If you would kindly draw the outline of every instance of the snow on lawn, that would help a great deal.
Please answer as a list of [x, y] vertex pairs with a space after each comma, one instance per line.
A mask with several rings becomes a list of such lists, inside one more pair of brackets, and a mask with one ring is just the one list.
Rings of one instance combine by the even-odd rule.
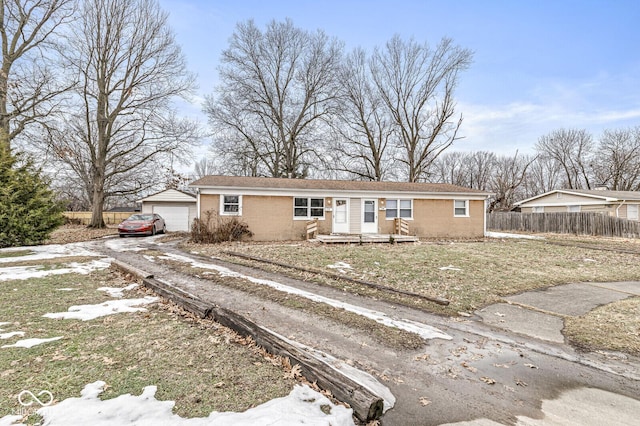
[[[4, 339], [8, 339], [15, 336], [24, 336], [25, 332], [21, 331], [14, 331], [16, 332], [0, 333], [0, 340]], [[0, 329], [0, 331], [4, 331], [2, 330]]]
[[[169, 426], [203, 426], [214, 425], [218, 426], [289, 425], [343, 426], [354, 425], [352, 418], [352, 410], [332, 403], [329, 399], [305, 385], [296, 385], [288, 396], [274, 399], [242, 413], [226, 412], [212, 412], [207, 418], [183, 418], [171, 412], [176, 402], [170, 401], [160, 401], [155, 398], [157, 386], [146, 386], [140, 396], [125, 394], [109, 400], [100, 400], [99, 396], [103, 391], [106, 382], [98, 381], [85, 386], [79, 398], [68, 398], [55, 405], [44, 407], [37, 411], [43, 418], [43, 424], [54, 426], [90, 425], [95, 426], [129, 425], [144, 426], [164, 425]], [[10, 421], [19, 421], [20, 417], [6, 416], [7, 424], [0, 418], [0, 425], [11, 425]]]
[[510, 238], [519, 239], [530, 239], [541, 240], [545, 237], [538, 236], [519, 234], [507, 233], [487, 231], [485, 233], [485, 237], [492, 238], [502, 238], [506, 239]]
[[450, 266], [440, 267], [439, 270], [443, 270], [460, 271], [462, 270], [459, 268], [454, 267], [453, 265], [448, 265]]
[[187, 263], [189, 263], [196, 268], [208, 269], [217, 271], [223, 278], [225, 276], [245, 279], [257, 284], [266, 285], [279, 291], [300, 296], [316, 302], [324, 303], [334, 307], [348, 311], [365, 317], [387, 326], [405, 330], [411, 332], [416, 333], [424, 339], [430, 339], [439, 338], [451, 341], [452, 337], [432, 326], [409, 320], [391, 318], [385, 313], [372, 310], [322, 296], [269, 280], [257, 278], [239, 273], [224, 267], [210, 263], [200, 262], [185, 256], [168, 253], [164, 255], [159, 258], [164, 259], [175, 260]]
[[11, 345], [4, 345], [0, 348], [30, 348], [34, 346], [49, 342], [58, 340], [63, 338], [63, 336], [56, 337], [43, 339], [37, 338], [22, 339]]
[[90, 305], [78, 305], [69, 307], [67, 312], [51, 313], [47, 313], [43, 316], [47, 318], [60, 319], [77, 319], [85, 321], [91, 320], [100, 317], [125, 312], [133, 312], [146, 311], [146, 309], [138, 306], [156, 302], [161, 299], [157, 297], [146, 296], [145, 298], [114, 300], [108, 301], [100, 304]]
[[27, 246], [28, 247], [16, 247], [0, 249], [0, 253], [6, 252], [29, 251], [32, 253], [26, 255], [13, 257], [0, 257], [0, 263], [7, 263], [48, 259], [73, 256], [77, 257], [92, 256], [99, 257], [103, 256], [87, 249], [83, 245], [83, 243], [69, 243], [71, 244], [57, 245]]
[[71, 262], [65, 265], [68, 267], [55, 269], [46, 269], [42, 266], [25, 266], [0, 268], [0, 281], [15, 280], [26, 280], [32, 278], [39, 278], [51, 275], [57, 275], [75, 273], [86, 275], [96, 270], [106, 269], [110, 266], [111, 258], [106, 258], [84, 263]]
[[138, 283], [133, 283], [123, 288], [119, 287], [101, 287], [97, 288], [98, 291], [102, 291], [106, 292], [109, 296], [116, 298], [122, 298], [124, 295], [124, 291], [129, 291], [134, 289], [138, 287]]
[[345, 274], [348, 272], [345, 270], [349, 270], [353, 269], [353, 267], [347, 263], [343, 262], [340, 261], [333, 264], [327, 265], [327, 267], [333, 269], [337, 269], [339, 273]]

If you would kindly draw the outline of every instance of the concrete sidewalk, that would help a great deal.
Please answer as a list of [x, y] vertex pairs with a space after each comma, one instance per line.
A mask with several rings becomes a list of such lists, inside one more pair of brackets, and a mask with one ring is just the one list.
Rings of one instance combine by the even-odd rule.
[[634, 296], [640, 296], [640, 282], [609, 282], [605, 283], [578, 283], [556, 286], [541, 290], [526, 292], [504, 298], [508, 303], [500, 303], [489, 306], [475, 313], [487, 324], [512, 332], [556, 343], [565, 343], [562, 331], [564, 324], [564, 318], [584, 315], [597, 307]]

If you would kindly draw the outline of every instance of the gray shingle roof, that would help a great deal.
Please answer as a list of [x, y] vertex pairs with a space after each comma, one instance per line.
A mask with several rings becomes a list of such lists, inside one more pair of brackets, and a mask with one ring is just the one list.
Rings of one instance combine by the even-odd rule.
[[220, 176], [206, 176], [193, 182], [189, 186], [198, 188], [215, 187], [278, 189], [307, 190], [307, 189], [349, 191], [397, 192], [444, 193], [458, 193], [484, 195], [491, 195], [487, 192], [449, 184], [437, 183], [380, 182], [372, 181], [319, 180], [311, 179], [297, 179], [254, 177]]

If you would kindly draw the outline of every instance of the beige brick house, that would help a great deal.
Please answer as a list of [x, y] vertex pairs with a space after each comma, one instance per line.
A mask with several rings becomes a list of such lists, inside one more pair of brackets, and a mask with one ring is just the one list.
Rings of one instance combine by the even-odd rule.
[[548, 213], [571, 212], [598, 212], [611, 216], [636, 221], [640, 220], [640, 191], [612, 191], [603, 189], [589, 190], [581, 190], [569, 189], [567, 190], [555, 190], [514, 203], [524, 213]]
[[198, 217], [205, 217], [206, 212], [213, 211], [222, 216], [237, 216], [247, 223], [255, 241], [276, 241], [305, 239], [307, 222], [317, 219], [319, 234], [393, 234], [395, 218], [404, 218], [409, 226], [409, 234], [424, 238], [448, 237], [455, 238], [470, 238], [483, 237], [485, 230], [485, 203], [490, 193], [447, 184], [292, 179], [224, 176], [206, 176], [190, 184], [197, 192], [197, 207]]

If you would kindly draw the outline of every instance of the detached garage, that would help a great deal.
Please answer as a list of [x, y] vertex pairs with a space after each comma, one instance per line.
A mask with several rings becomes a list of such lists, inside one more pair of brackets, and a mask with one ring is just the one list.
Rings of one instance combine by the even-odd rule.
[[141, 213], [156, 213], [163, 217], [168, 231], [189, 231], [192, 222], [196, 217], [197, 208], [196, 207], [197, 203], [196, 196], [192, 194], [174, 189], [168, 189], [139, 200], [142, 204]]

